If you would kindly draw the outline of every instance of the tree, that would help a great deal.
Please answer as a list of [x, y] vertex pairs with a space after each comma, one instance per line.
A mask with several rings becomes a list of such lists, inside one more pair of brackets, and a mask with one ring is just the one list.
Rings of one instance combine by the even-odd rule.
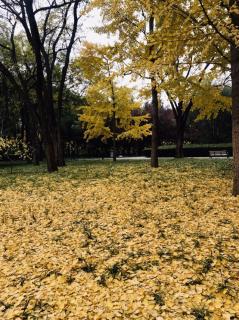
[[[233, 174], [233, 195], [239, 195], [239, 43], [238, 39], [239, 31], [238, 32], [239, 24], [239, 3], [235, 0], [223, 1], [219, 3], [219, 0], [216, 4], [221, 9], [217, 11], [213, 10], [212, 14], [210, 14], [208, 9], [209, 5], [208, 1], [203, 2], [202, 0], [199, 0], [200, 5], [203, 12], [208, 21], [209, 24], [216, 34], [220, 36], [223, 41], [227, 42], [230, 47], [231, 69], [232, 91], [232, 130], [233, 152], [234, 165]], [[225, 20], [220, 21], [224, 15]]]
[[[197, 49], [200, 54], [205, 60], [205, 62], [210, 61], [214, 51], [217, 61], [213, 61], [214, 65], [218, 67], [223, 74], [231, 68], [232, 94], [232, 129], [233, 151], [233, 195], [239, 195], [239, 106], [239, 54], [238, 43], [239, 11], [239, 4], [237, 0], [222, 1], [216, 0], [211, 1], [207, 0], [197, 0], [191, 1], [189, 7], [185, 1], [178, 1], [176, 5], [174, 1], [168, 0], [161, 3], [161, 8], [167, 8], [167, 12], [172, 12], [176, 15], [184, 16], [184, 21], [180, 25], [180, 30], [176, 23], [167, 26], [168, 20], [166, 26], [171, 32], [171, 36], [176, 43], [180, 44], [185, 38], [189, 40], [188, 45], [189, 48]], [[205, 47], [205, 37], [207, 40], [207, 44]], [[208, 108], [208, 114], [212, 111]], [[214, 69], [211, 70], [211, 74]]]
[[[177, 78], [166, 82], [160, 87], [165, 89], [168, 99], [172, 108], [176, 124], [176, 158], [183, 158], [183, 152], [184, 136], [190, 113], [193, 110], [199, 110], [199, 114], [198, 118], [216, 117], [220, 111], [230, 110], [230, 99], [222, 95], [220, 87], [219, 88], [212, 85], [212, 80], [207, 74], [207, 80], [205, 79], [202, 81], [204, 73], [200, 72], [199, 74], [192, 74], [188, 73], [183, 77], [178, 74]], [[210, 111], [208, 114], [208, 108]]]
[[[238, 37], [239, 33], [238, 29], [239, 25], [239, 4], [237, 0], [222, 1], [218, 0], [195, 0], [191, 2], [189, 7], [183, 0], [176, 3], [171, 0], [164, 1], [164, 6], [174, 10], [175, 13], [182, 15], [185, 19], [184, 23], [182, 24], [181, 33], [177, 33], [177, 28], [175, 28], [176, 32], [172, 32], [172, 35], [177, 42], [180, 43], [184, 37], [190, 34], [190, 30], [198, 30], [205, 40], [207, 36], [207, 49], [204, 56], [208, 56], [212, 54], [212, 49], [218, 53], [217, 56], [224, 59], [225, 64], [219, 64], [219, 66], [224, 73], [230, 66], [232, 86], [232, 130], [233, 152], [233, 195], [239, 195], [239, 106], [239, 52], [238, 45], [239, 47]], [[192, 39], [190, 47], [198, 48], [202, 41], [202, 37], [199, 36]]]
[[[31, 47], [34, 57], [36, 69], [36, 75], [34, 88], [36, 92], [41, 132], [47, 161], [48, 172], [57, 171], [57, 165], [64, 165], [60, 126], [66, 77], [70, 59], [70, 54], [76, 39], [79, 19], [80, 15], [80, 5], [85, 2], [83, 0], [59, 1], [53, 0], [49, 1], [45, 4], [32, 0], [21, 0], [9, 3], [9, 1], [1, 0], [0, 7], [5, 23], [12, 25], [11, 37], [13, 46], [9, 52], [13, 52], [14, 48], [14, 41], [16, 37], [16, 26], [19, 24], [24, 31], [26, 39]], [[54, 87], [54, 79], [57, 66], [60, 77], [59, 85]], [[55, 106], [54, 95], [57, 91], [57, 109]]]
[[[238, 45], [239, 9], [239, 4], [237, 0], [227, 0], [223, 1], [219, 0], [209, 0], [179, 1], [176, 4], [174, 0], [157, 1], [149, 0], [144, 2], [127, 0], [118, 2], [113, 4], [106, 0], [95, 0], [95, 3], [101, 7], [107, 26], [102, 27], [102, 31], [119, 33], [119, 43], [122, 43], [121, 49], [124, 53], [125, 46], [129, 57], [132, 57], [133, 63], [131, 69], [140, 73], [143, 67], [150, 74], [156, 75], [155, 65], [159, 71], [162, 65], [173, 65], [175, 60], [171, 60], [179, 50], [183, 53], [181, 56], [190, 58], [190, 53], [192, 49], [196, 52], [202, 63], [207, 64], [214, 56], [213, 66], [210, 70], [211, 74], [216, 66], [223, 73], [231, 66], [232, 90], [232, 111], [234, 162], [233, 194], [238, 196], [239, 192], [239, 110], [238, 106], [239, 102], [239, 53]], [[151, 33], [145, 38], [139, 36], [139, 33], [147, 34], [147, 30], [145, 21], [149, 21], [150, 17], [155, 19], [155, 32]], [[149, 60], [142, 60], [144, 53], [142, 43], [149, 46]], [[150, 71], [149, 62], [153, 62], [151, 72]], [[156, 50], [151, 51], [153, 45]], [[208, 108], [208, 114], [212, 111]], [[168, 60], [160, 59], [167, 57]], [[158, 58], [155, 60], [155, 54]]]
[[[0, 53], [0, 72], [4, 81], [6, 90], [5, 91], [5, 109], [10, 111], [10, 102], [11, 100], [18, 116], [17, 120], [14, 122], [19, 122], [20, 118], [22, 123], [21, 130], [21, 136], [27, 143], [32, 151], [33, 161], [35, 164], [39, 164], [40, 153], [41, 147], [40, 148], [39, 131], [38, 116], [36, 108], [36, 102], [35, 95], [33, 92], [35, 74], [34, 61], [30, 46], [26, 44], [25, 38], [19, 35], [14, 39], [15, 25], [13, 25], [11, 30], [7, 30], [6, 27], [4, 37], [1, 38], [0, 45], [4, 44], [3, 50]], [[8, 92], [12, 92], [11, 99], [10, 99]]]
[[134, 115], [134, 110], [139, 110], [140, 104], [132, 101], [132, 90], [125, 87], [118, 87], [114, 84], [114, 92], [112, 96], [112, 89], [110, 86], [106, 87], [102, 83], [98, 83], [89, 87], [87, 91], [86, 100], [87, 98], [87, 106], [81, 107], [82, 113], [79, 119], [85, 123], [85, 137], [88, 140], [100, 137], [104, 141], [112, 138], [113, 144], [113, 159], [115, 162], [117, 151], [116, 144], [117, 140], [124, 139], [142, 139], [143, 137], [151, 134], [150, 129], [152, 125], [146, 124], [148, 116], [142, 115]]
[[0, 74], [0, 135], [1, 137], [5, 137], [16, 136], [16, 123], [18, 122], [19, 116], [19, 110], [18, 106], [16, 102], [17, 100], [17, 96], [15, 92], [14, 91], [14, 87], [10, 84], [8, 80], [4, 75]]
[[155, 54], [155, 44], [152, 40], [158, 26], [157, 16], [155, 10], [156, 6], [154, 1], [135, 1], [129, 0], [113, 2], [108, 0], [96, 0], [92, 2], [94, 6], [98, 6], [102, 12], [104, 19], [104, 26], [99, 28], [99, 32], [104, 32], [119, 35], [116, 46], [118, 50], [120, 58], [124, 65], [123, 70], [125, 74], [129, 74], [146, 79], [150, 82], [151, 86], [152, 120], [151, 158], [151, 167], [158, 167], [158, 155], [157, 157], [159, 142], [159, 120], [158, 116], [159, 104], [159, 95], [157, 87], [158, 84], [156, 79], [155, 68], [157, 61]]
[[[152, 113], [153, 117], [151, 163], [154, 168], [158, 166], [157, 152], [159, 139], [158, 96], [163, 90], [169, 92], [171, 104], [174, 108], [174, 113], [178, 126], [177, 134], [178, 148], [178, 156], [182, 156], [182, 144], [186, 121], [187, 116], [194, 103], [193, 96], [189, 97], [183, 97], [180, 87], [182, 81], [184, 89], [188, 85], [187, 92], [192, 86], [191, 81], [200, 83], [206, 74], [206, 69], [210, 68], [214, 73], [214, 77], [218, 76], [219, 69], [225, 68], [227, 62], [225, 57], [220, 57], [225, 45], [216, 45], [210, 40], [205, 48], [205, 32], [199, 28], [195, 28], [195, 24], [194, 17], [190, 17], [188, 5], [183, 1], [176, 5], [173, 0], [161, 1], [148, 0], [143, 2], [139, 1], [126, 0], [114, 3], [108, 0], [96, 0], [92, 3], [99, 6], [104, 18], [104, 26], [99, 31], [118, 35], [117, 46], [122, 60], [125, 66], [125, 73], [130, 73], [148, 79], [151, 83], [150, 87], [152, 103]], [[176, 94], [174, 87], [174, 83], [179, 90], [180, 96]]]
[[86, 92], [86, 97], [87, 105], [82, 108], [83, 113], [79, 118], [86, 123], [85, 137], [89, 140], [100, 136], [103, 140], [112, 139], [113, 143], [113, 160], [116, 161], [116, 140], [126, 138], [140, 139], [144, 136], [150, 134], [150, 126], [147, 122], [147, 115], [136, 115], [132, 113], [140, 108], [140, 104], [133, 101], [133, 91], [125, 87], [120, 87], [117, 85], [118, 71], [117, 54], [114, 48], [109, 46], [100, 46], [86, 43], [79, 58], [75, 62], [75, 67], [80, 68], [86, 78], [89, 82], [89, 86]]
[[214, 42], [210, 40], [205, 48], [203, 34], [201, 29], [192, 25], [192, 18], [186, 10], [187, 6], [183, 8], [171, 1], [154, 2], [154, 14], [156, 23], [156, 27], [152, 35], [150, 40], [153, 45], [153, 57], [154, 61], [153, 70], [158, 92], [165, 92], [172, 108], [176, 123], [177, 128], [176, 133], [176, 157], [183, 157], [183, 149], [184, 135], [189, 114], [192, 108], [196, 108], [205, 110], [205, 104], [207, 107], [208, 114], [213, 112], [212, 104], [215, 104], [218, 111], [227, 107], [228, 104], [226, 100], [221, 94], [221, 88], [213, 86], [213, 81], [222, 77], [222, 73], [226, 71], [228, 62], [226, 58], [219, 53], [224, 50], [224, 45], [216, 46]]

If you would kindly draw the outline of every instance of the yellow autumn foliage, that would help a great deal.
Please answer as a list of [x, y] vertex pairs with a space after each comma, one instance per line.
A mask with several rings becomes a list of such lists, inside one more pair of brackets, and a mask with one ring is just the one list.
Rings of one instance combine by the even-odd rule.
[[125, 86], [119, 85], [121, 79], [119, 79], [120, 74], [118, 66], [118, 54], [115, 48], [110, 46], [102, 46], [86, 42], [82, 49], [79, 57], [74, 60], [73, 67], [83, 73], [89, 84], [86, 90], [86, 105], [79, 108], [79, 119], [83, 122], [85, 130], [84, 137], [88, 140], [100, 137], [104, 141], [111, 138], [122, 139], [140, 139], [151, 134], [151, 124], [148, 123], [149, 115], [142, 115], [140, 102], [134, 100], [134, 90]]
[[[117, 35], [117, 47], [123, 66], [124, 72], [131, 72], [137, 77], [148, 79], [153, 77], [157, 84], [157, 92], [166, 92], [172, 101], [183, 101], [185, 106], [192, 100], [193, 108], [201, 111], [200, 118], [215, 116], [220, 110], [231, 110], [231, 99], [223, 97], [221, 93], [225, 80], [230, 72], [230, 45], [225, 39], [233, 38], [233, 41], [238, 41], [238, 30], [231, 25], [230, 12], [238, 6], [237, 2], [230, 9], [228, 3], [219, 0], [191, 1], [177, 1], [171, 0], [159, 1], [147, 0], [143, 1], [135, 0], [112, 1], [108, 0], [94, 0], [91, 5], [100, 8], [103, 19], [103, 27], [98, 28], [98, 32]], [[152, 88], [149, 82], [147, 95]], [[221, 85], [215, 86], [215, 80]], [[204, 10], [208, 13], [210, 17], [205, 14]], [[200, 3], [203, 2], [203, 9]]]
[[230, 163], [226, 160], [211, 161], [205, 160], [162, 161], [160, 169], [150, 169], [148, 162], [129, 163], [121, 162], [113, 166], [108, 162], [73, 163], [53, 174], [48, 175], [40, 168], [38, 173], [32, 168], [14, 168], [15, 174], [9, 175], [7, 171], [1, 171], [0, 212], [0, 242], [0, 319], [8, 320], [19, 319], [70, 319], [74, 320], [99, 319], [191, 320], [196, 319], [228, 320], [239, 316], [239, 305], [238, 301], [239, 285], [238, 263], [239, 259], [239, 200], [230, 195], [231, 181], [229, 171]]

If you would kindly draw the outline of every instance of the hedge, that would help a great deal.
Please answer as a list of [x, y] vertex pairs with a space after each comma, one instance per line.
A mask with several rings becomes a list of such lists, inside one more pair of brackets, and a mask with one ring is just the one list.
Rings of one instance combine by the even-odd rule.
[[[232, 156], [232, 148], [231, 144], [222, 144], [214, 145], [216, 144], [210, 145], [211, 144], [207, 145], [186, 145], [183, 151], [185, 157], [209, 157], [209, 152], [210, 150], [214, 151], [225, 150], [229, 153], [229, 156]], [[158, 156], [161, 157], [175, 157], [176, 153], [175, 146], [174, 148], [170, 145], [168, 148], [165, 146], [159, 148], [158, 151]], [[151, 154], [151, 150], [147, 148], [147, 149], [144, 150], [144, 155], [149, 158]]]

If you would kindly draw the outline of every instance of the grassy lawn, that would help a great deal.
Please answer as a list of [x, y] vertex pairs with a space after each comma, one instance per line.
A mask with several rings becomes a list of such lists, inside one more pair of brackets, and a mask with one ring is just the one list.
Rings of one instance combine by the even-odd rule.
[[14, 167], [11, 175], [8, 167], [0, 167], [0, 267], [0, 319], [58, 320], [63, 319], [81, 320], [108, 319], [167, 320], [194, 319], [198, 320], [209, 319], [239, 319], [239, 199], [231, 197], [231, 160], [187, 160], [160, 160], [160, 169], [151, 169], [148, 161], [132, 162], [120, 161], [114, 165], [107, 161], [90, 162], [82, 161], [69, 163], [67, 167], [54, 174], [47, 174], [44, 166], [37, 168], [30, 165]]

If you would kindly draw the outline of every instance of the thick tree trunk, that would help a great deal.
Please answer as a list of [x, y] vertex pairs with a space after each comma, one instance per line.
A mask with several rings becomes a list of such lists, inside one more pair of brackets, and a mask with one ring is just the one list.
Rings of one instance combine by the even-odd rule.
[[152, 131], [151, 150], [151, 167], [156, 168], [158, 167], [158, 155], [159, 137], [159, 127], [158, 100], [158, 93], [156, 88], [156, 84], [153, 78], [152, 81]]
[[[51, 72], [47, 69], [49, 69], [49, 61], [47, 60], [43, 61], [42, 56], [42, 51], [43, 49], [40, 36], [39, 31], [35, 17], [33, 7], [33, 2], [24, 0], [25, 4], [26, 12], [30, 30], [26, 27], [27, 35], [34, 52], [36, 65], [36, 89], [39, 112], [41, 130], [46, 158], [47, 162], [47, 166], [48, 172], [52, 172], [57, 171], [57, 157], [56, 140], [57, 142], [56, 122], [53, 103], [52, 81]], [[45, 76], [44, 63], [46, 64], [47, 76], [47, 81], [45, 80]]]
[[239, 195], [239, 49], [237, 48], [233, 45], [231, 45], [231, 64], [232, 86], [232, 131], [233, 153], [233, 195], [235, 196]]
[[50, 126], [50, 121], [48, 117], [44, 117], [41, 113], [40, 119], [41, 117], [41, 132], [43, 143], [43, 147], [47, 163], [47, 168], [48, 172], [53, 172], [58, 170], [57, 164], [57, 160], [56, 155], [57, 155], [56, 146], [56, 130], [55, 126], [51, 125]]
[[[42, 134], [44, 147], [46, 155], [48, 171], [49, 172], [57, 171], [58, 169], [57, 158], [58, 154], [57, 143], [58, 139], [57, 130], [57, 125], [54, 108], [52, 89], [52, 84], [48, 82], [47, 84], [43, 82], [43, 93], [41, 103], [41, 115], [40, 113], [41, 120]], [[39, 89], [37, 86], [37, 92]], [[40, 98], [40, 91], [39, 96]]]
[[[231, 44], [231, 67], [232, 89], [232, 132], [233, 154], [233, 195], [238, 197], [239, 193], [239, 49], [235, 44]], [[238, 30], [239, 26], [239, 14], [234, 11], [231, 14], [232, 23]], [[230, 7], [236, 4], [237, 8], [239, 8], [237, 1], [231, 0], [229, 3]]]
[[47, 142], [45, 139], [44, 143], [44, 147], [47, 163], [47, 168], [49, 173], [56, 171], [57, 171], [57, 167], [55, 155], [55, 149], [53, 144], [51, 140], [50, 142], [50, 139], [47, 139]]
[[177, 126], [177, 130], [176, 145], [176, 158], [183, 158], [184, 156], [183, 151], [184, 135], [184, 129], [180, 124]]

